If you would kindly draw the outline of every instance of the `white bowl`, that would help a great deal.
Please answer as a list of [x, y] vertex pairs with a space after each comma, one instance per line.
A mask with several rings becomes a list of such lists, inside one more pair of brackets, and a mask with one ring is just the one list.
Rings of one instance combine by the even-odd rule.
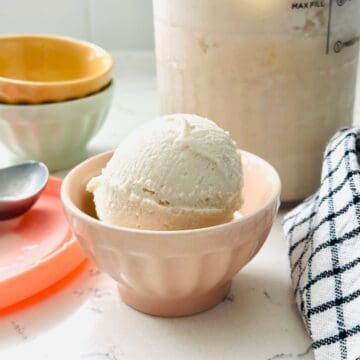
[[53, 171], [68, 168], [84, 159], [86, 146], [89, 141], [98, 131], [103, 124], [111, 104], [115, 84], [111, 83], [108, 87], [92, 95], [79, 99], [55, 103], [31, 105], [0, 104], [0, 142], [13, 153], [17, 161], [32, 159], [43, 162]]

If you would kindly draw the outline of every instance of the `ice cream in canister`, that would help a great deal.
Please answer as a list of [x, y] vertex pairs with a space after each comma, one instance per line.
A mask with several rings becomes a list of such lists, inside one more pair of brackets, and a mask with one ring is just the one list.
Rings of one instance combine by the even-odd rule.
[[241, 148], [255, 153], [271, 162], [279, 171], [283, 184], [282, 199], [286, 201], [299, 200], [311, 194], [319, 184], [323, 150], [327, 141], [338, 128], [350, 125], [352, 121], [359, 47], [360, 2], [347, 0], [299, 1], [281, 0], [154, 0], [154, 9], [158, 78], [162, 113], [194, 113], [211, 118], [228, 130]]

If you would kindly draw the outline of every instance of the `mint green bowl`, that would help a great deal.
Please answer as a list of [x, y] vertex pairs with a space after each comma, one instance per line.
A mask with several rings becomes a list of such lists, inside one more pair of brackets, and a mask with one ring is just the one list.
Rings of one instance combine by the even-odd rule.
[[82, 161], [86, 156], [86, 145], [102, 126], [105, 120], [111, 105], [115, 85], [112, 81], [109, 86], [99, 92], [83, 98], [62, 102], [34, 105], [0, 104], [0, 141], [14, 156], [15, 161], [32, 159], [44, 162], [48, 166], [50, 171], [66, 169]]

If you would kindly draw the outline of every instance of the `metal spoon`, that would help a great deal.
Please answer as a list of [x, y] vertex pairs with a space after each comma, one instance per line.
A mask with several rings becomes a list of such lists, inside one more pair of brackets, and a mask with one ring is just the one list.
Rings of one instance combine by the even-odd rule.
[[49, 174], [47, 167], [43, 163], [34, 161], [29, 161], [24, 163], [0, 169], [0, 220], [8, 220], [20, 216], [31, 208], [37, 200], [40, 194], [46, 186], [48, 180]]

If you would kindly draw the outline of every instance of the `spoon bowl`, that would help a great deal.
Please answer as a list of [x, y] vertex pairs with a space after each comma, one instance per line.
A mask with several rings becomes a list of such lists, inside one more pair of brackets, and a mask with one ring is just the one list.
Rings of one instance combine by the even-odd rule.
[[0, 221], [12, 219], [22, 215], [32, 207], [45, 187], [48, 181], [49, 173], [48, 168], [43, 163], [34, 161], [29, 161], [24, 163], [0, 169]]

